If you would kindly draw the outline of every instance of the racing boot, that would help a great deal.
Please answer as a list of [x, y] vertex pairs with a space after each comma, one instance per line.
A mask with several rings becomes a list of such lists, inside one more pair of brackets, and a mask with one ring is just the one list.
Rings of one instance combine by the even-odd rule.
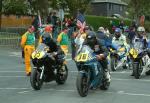
[[111, 80], [111, 78], [109, 70], [105, 69], [104, 72], [104, 77], [109, 83]]

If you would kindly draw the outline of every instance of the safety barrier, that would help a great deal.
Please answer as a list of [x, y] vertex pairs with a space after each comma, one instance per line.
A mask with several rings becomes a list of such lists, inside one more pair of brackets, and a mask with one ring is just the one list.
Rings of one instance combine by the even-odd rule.
[[16, 48], [20, 48], [20, 42], [21, 36], [19, 34], [15, 33], [1, 32], [0, 33], [0, 48], [5, 47]]

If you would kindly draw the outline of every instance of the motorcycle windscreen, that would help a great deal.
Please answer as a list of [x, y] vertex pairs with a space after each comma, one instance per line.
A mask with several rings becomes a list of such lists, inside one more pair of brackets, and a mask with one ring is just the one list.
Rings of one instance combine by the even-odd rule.
[[78, 54], [75, 59], [77, 62], [85, 62], [94, 58], [94, 56], [92, 55], [94, 51], [89, 47], [89, 46], [85, 45], [81, 48], [81, 50]]
[[48, 51], [48, 47], [43, 43], [40, 43], [36, 49], [32, 54], [32, 59], [37, 58], [38, 59], [42, 58], [45, 54], [46, 51]]

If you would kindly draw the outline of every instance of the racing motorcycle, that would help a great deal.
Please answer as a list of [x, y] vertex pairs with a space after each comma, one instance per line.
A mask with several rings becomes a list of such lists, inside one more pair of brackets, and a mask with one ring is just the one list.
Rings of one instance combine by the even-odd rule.
[[102, 67], [98, 61], [97, 62], [96, 55], [95, 56], [94, 52], [89, 46], [85, 45], [83, 45], [80, 51], [76, 57], [75, 59], [78, 70], [78, 76], [77, 74], [76, 84], [77, 90], [80, 96], [84, 97], [88, 95], [89, 88], [90, 89], [97, 89], [99, 87], [103, 90], [107, 90], [109, 88], [110, 82], [111, 81], [107, 81], [104, 77], [104, 72]]
[[142, 50], [137, 48], [133, 48], [131, 49], [130, 49], [129, 53], [130, 57], [132, 60], [133, 70], [133, 74], [136, 79], [138, 79], [142, 76], [141, 75], [147, 74], [145, 75], [150, 75], [150, 57], [149, 59], [148, 53], [149, 49], [146, 49]]
[[32, 60], [32, 62], [34, 66], [31, 73], [30, 80], [31, 86], [36, 90], [40, 90], [42, 86], [43, 82], [49, 82], [54, 80], [58, 83], [56, 84], [64, 84], [67, 79], [68, 74], [68, 70], [66, 65], [65, 62], [65, 55], [61, 54], [62, 55], [57, 55], [57, 61], [53, 55], [53, 53], [49, 53], [49, 48], [46, 44], [42, 43], [38, 45], [37, 49], [33, 52], [31, 56]]
[[125, 69], [129, 68], [128, 67], [127, 62], [127, 49], [123, 46], [121, 46], [115, 45], [115, 48], [109, 48], [110, 54], [110, 63], [111, 69], [112, 71], [116, 71], [118, 68], [123, 67]]

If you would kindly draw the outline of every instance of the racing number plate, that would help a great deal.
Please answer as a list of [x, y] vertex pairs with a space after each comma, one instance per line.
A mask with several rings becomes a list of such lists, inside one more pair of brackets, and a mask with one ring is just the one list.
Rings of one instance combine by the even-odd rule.
[[79, 62], [84, 62], [88, 60], [88, 54], [86, 53], [82, 53], [78, 55], [76, 61]]

